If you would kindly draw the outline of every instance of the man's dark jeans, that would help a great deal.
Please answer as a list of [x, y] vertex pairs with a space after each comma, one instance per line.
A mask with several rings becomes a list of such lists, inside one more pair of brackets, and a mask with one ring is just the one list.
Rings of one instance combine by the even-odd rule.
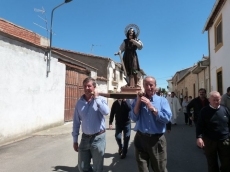
[[[203, 140], [205, 145], [204, 149], [208, 164], [208, 172], [220, 172], [218, 171], [225, 172], [229, 172], [230, 170], [230, 143], [229, 139], [224, 140], [220, 141], [214, 141], [206, 137], [204, 137]], [[219, 157], [220, 162], [220, 166], [219, 168], [218, 162], [218, 158]]]
[[184, 113], [185, 119], [185, 123], [191, 125], [192, 125], [192, 121], [189, 117], [188, 113]]
[[[129, 124], [122, 125], [116, 124], [115, 135], [116, 140], [119, 148], [120, 150], [123, 149], [123, 154], [127, 154], [128, 146], [130, 138], [131, 130], [131, 123], [127, 123]], [[122, 143], [122, 131], [123, 133], [123, 146]]]

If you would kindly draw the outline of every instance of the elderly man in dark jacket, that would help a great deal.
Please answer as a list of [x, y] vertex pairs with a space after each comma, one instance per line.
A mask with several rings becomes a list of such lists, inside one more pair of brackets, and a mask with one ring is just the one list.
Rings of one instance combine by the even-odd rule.
[[[204, 148], [205, 153], [208, 164], [208, 172], [230, 172], [230, 143], [229, 139], [230, 133], [230, 114], [228, 109], [224, 106], [220, 105], [221, 95], [216, 91], [212, 91], [209, 98], [210, 102], [210, 105], [203, 108], [200, 112], [198, 119], [196, 130], [197, 144], [200, 148]], [[218, 163], [218, 158], [219, 160], [220, 163]]]

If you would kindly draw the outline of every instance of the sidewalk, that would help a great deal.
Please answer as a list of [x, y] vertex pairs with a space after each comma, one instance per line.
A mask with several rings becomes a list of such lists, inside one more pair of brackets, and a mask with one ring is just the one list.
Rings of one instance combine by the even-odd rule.
[[58, 135], [71, 134], [72, 130], [72, 128], [73, 122], [66, 122], [68, 123], [64, 123], [64, 125], [59, 126], [47, 129], [36, 133], [32, 134], [33, 136], [40, 135], [47, 136]]

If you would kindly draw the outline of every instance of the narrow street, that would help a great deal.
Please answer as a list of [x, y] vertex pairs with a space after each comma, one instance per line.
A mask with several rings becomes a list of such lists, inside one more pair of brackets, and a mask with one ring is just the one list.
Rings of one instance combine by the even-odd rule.
[[[72, 123], [68, 123], [64, 125], [37, 133], [26, 139], [6, 145], [0, 146], [0, 172], [13, 172], [17, 171], [24, 172], [50, 172], [54, 171], [63, 172], [78, 172], [77, 165], [77, 154], [72, 147], [72, 137], [71, 135]], [[171, 133], [166, 133], [168, 149], [168, 163], [167, 167], [169, 172], [207, 172], [207, 167], [206, 160], [202, 150], [197, 148], [195, 140], [195, 127], [189, 127], [184, 124], [184, 118], [183, 114], [180, 114], [177, 126], [172, 126], [172, 130]], [[120, 159], [117, 153], [117, 147], [114, 135], [114, 130], [107, 130], [107, 144], [104, 165], [104, 172], [137, 172], [137, 166], [135, 161], [134, 152], [133, 139], [136, 132], [132, 131], [129, 150], [127, 157], [123, 160]], [[108, 127], [108, 116], [106, 120]], [[135, 123], [132, 123], [132, 127], [134, 127]]]

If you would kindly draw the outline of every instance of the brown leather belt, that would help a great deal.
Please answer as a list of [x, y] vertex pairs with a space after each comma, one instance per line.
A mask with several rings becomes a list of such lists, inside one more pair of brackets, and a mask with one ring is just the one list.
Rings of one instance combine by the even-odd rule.
[[89, 137], [94, 137], [99, 135], [105, 133], [105, 130], [103, 130], [99, 132], [91, 135], [83, 133], [84, 136]]
[[143, 133], [139, 131], [137, 131], [138, 134], [149, 137], [157, 137], [155, 136], [159, 137], [163, 135], [163, 133], [150, 134], [148, 133]]

